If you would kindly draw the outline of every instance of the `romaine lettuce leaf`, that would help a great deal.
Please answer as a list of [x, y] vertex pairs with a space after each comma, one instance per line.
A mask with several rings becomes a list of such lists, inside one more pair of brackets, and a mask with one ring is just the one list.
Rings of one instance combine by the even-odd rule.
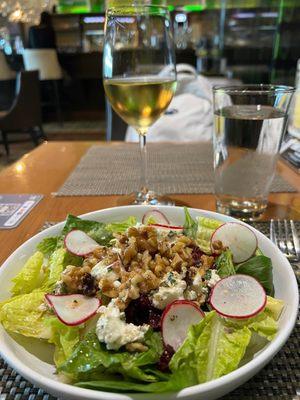
[[63, 245], [63, 239], [67, 233], [74, 229], [78, 229], [83, 231], [96, 241], [101, 245], [108, 245], [113, 237], [112, 233], [106, 229], [106, 224], [100, 222], [94, 221], [84, 220], [72, 215], [68, 215], [65, 225], [62, 232], [62, 237], [60, 240], [60, 244]]
[[131, 215], [128, 219], [119, 223], [118, 222], [112, 223], [106, 225], [106, 229], [111, 232], [115, 233], [120, 232], [124, 232], [130, 227], [135, 226], [137, 222], [136, 217], [132, 216]]
[[80, 326], [68, 326], [59, 321], [57, 317], [49, 317], [45, 322], [45, 326], [50, 328], [51, 334], [49, 341], [49, 343], [55, 344], [54, 361], [57, 367], [63, 364], [71, 355], [75, 347], [79, 343], [80, 337]]
[[173, 382], [169, 381], [156, 382], [147, 384], [139, 382], [121, 380], [120, 377], [116, 377], [115, 380], [101, 380], [95, 381], [79, 382], [74, 385], [77, 386], [90, 389], [113, 392], [136, 392], [155, 393], [159, 393], [180, 390], [175, 387]]
[[239, 329], [233, 329], [227, 326], [222, 319], [218, 317], [214, 311], [212, 316], [207, 323], [197, 341], [195, 349], [195, 356], [197, 359], [197, 374], [199, 383], [206, 382], [215, 379], [235, 370], [238, 366], [244, 355], [251, 338], [251, 332], [246, 326]]
[[39, 251], [43, 253], [44, 255], [44, 256], [48, 257], [54, 252], [58, 245], [59, 238], [58, 236], [56, 237], [48, 237], [44, 239], [38, 244], [37, 249]]
[[196, 238], [198, 226], [197, 223], [191, 216], [188, 209], [185, 206], [184, 208], [185, 217], [184, 228], [184, 232], [183, 230], [184, 235], [185, 235], [194, 239]]
[[[227, 323], [232, 326], [236, 327], [247, 326], [251, 331], [256, 333], [269, 341], [273, 340], [277, 333], [278, 327], [277, 320], [281, 312], [284, 303], [280, 300], [274, 299], [268, 296], [266, 306], [264, 310], [255, 316], [251, 318], [240, 320], [231, 319], [227, 319]], [[275, 311], [274, 308], [275, 304], [277, 305]]]
[[69, 359], [64, 364], [59, 367], [58, 371], [66, 374], [72, 379], [76, 381], [81, 380], [88, 380], [91, 375], [94, 377], [98, 375], [100, 380], [103, 373], [121, 373], [125, 378], [129, 378], [149, 382], [154, 382], [159, 379], [153, 374], [145, 372], [142, 367], [154, 364], [158, 361], [163, 350], [161, 335], [150, 330], [145, 334], [145, 342], [148, 347], [148, 351], [141, 353], [130, 353], [126, 351], [113, 351], [107, 350], [105, 344], [100, 343], [95, 333], [89, 333], [84, 340], [80, 342]]
[[259, 335], [266, 338], [269, 341], [273, 340], [277, 333], [278, 329], [278, 327], [277, 322], [264, 311], [264, 312], [259, 313], [256, 317], [251, 318], [247, 326], [250, 330], [255, 332]]
[[[197, 325], [190, 328], [187, 339], [174, 355], [170, 363], [170, 368], [174, 375], [178, 375], [178, 370], [185, 372], [184, 378], [186, 379], [185, 386], [206, 382], [226, 374], [236, 369], [244, 355], [251, 337], [251, 331], [246, 327], [233, 327], [227, 326], [226, 321], [222, 319], [214, 311], [207, 314], [203, 320]], [[170, 380], [174, 380], [172, 376]]]
[[191, 326], [188, 331], [187, 337], [183, 344], [176, 352], [173, 356], [170, 362], [169, 367], [172, 373], [172, 375], [170, 379], [178, 388], [182, 388], [198, 384], [197, 369], [197, 359], [195, 356], [195, 349], [197, 341], [202, 332], [206, 325], [210, 320], [213, 315], [212, 313], [207, 315], [199, 324]]
[[265, 256], [261, 255], [260, 256], [256, 256], [243, 263], [236, 266], [236, 273], [243, 274], [251, 276], [255, 278], [259, 281], [266, 291], [267, 295], [274, 296], [273, 276], [272, 269], [272, 264], [271, 259]]
[[232, 259], [232, 255], [231, 251], [228, 249], [221, 253], [216, 262], [216, 267], [218, 275], [222, 278], [232, 275], [236, 274]]
[[47, 275], [42, 283], [41, 290], [48, 292], [52, 290], [59, 279], [60, 281], [60, 276], [64, 269], [69, 265], [73, 265], [77, 266], [81, 265], [82, 261], [81, 257], [74, 256], [68, 252], [65, 248], [60, 248], [55, 250], [50, 257], [47, 271]]
[[279, 299], [274, 298], [269, 296], [267, 296], [267, 303], [265, 309], [265, 310], [271, 317], [277, 321], [279, 318], [282, 312], [284, 305], [284, 301]]
[[44, 292], [35, 291], [31, 293], [16, 296], [0, 304], [0, 321], [6, 330], [26, 336], [45, 339], [50, 339], [50, 329], [44, 324], [47, 317], [47, 313], [39, 308], [44, 301]]
[[37, 252], [31, 256], [27, 261], [24, 266], [18, 274], [11, 280], [14, 284], [11, 289], [11, 293], [15, 296], [16, 295], [24, 294], [32, 292], [34, 289], [38, 288], [41, 283], [42, 279], [42, 273], [41, 269], [43, 264], [44, 256], [41, 252]]
[[223, 224], [222, 222], [214, 219], [211, 219], [203, 217], [199, 217], [198, 219], [197, 233], [196, 237], [196, 241], [198, 245], [203, 252], [207, 254], [211, 254], [210, 240], [213, 233], [217, 228]]

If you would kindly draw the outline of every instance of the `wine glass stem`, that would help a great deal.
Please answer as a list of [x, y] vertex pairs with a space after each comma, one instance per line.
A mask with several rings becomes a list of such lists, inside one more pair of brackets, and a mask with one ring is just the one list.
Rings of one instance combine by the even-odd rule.
[[139, 134], [140, 149], [141, 159], [141, 192], [146, 193], [147, 193], [148, 189], [147, 178], [147, 157], [146, 138], [146, 134]]

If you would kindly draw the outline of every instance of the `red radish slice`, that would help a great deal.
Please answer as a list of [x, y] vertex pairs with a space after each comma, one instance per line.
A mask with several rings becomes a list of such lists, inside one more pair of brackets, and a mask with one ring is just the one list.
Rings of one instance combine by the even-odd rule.
[[149, 220], [152, 221], [154, 220], [156, 224], [170, 225], [170, 223], [166, 216], [161, 212], [159, 210], [153, 209], [155, 210], [151, 210], [145, 213], [142, 219], [142, 223], [146, 225], [147, 225]]
[[183, 231], [184, 227], [182, 226], [162, 225], [164, 224], [150, 224], [150, 226], [152, 226], [158, 229], [169, 231], [172, 231], [180, 233]]
[[100, 245], [94, 240], [84, 232], [80, 230], [72, 230], [66, 235], [65, 240], [65, 246], [70, 253], [80, 256], [84, 256], [94, 251], [95, 249], [100, 247]]
[[267, 299], [265, 291], [261, 284], [254, 278], [247, 275], [237, 274], [222, 279], [216, 284], [212, 290], [210, 298], [210, 304], [217, 313], [225, 317], [238, 319], [249, 318], [254, 316], [264, 309]]
[[79, 294], [60, 295], [56, 295], [46, 294], [45, 297], [48, 304], [53, 308], [55, 313], [60, 321], [66, 325], [70, 326], [74, 326], [79, 325], [83, 323], [92, 317], [97, 311], [101, 304], [100, 299], [93, 297], [87, 297], [83, 295]]
[[176, 351], [182, 344], [186, 338], [188, 330], [191, 325], [199, 323], [203, 319], [205, 315], [194, 302], [186, 300], [175, 300], [167, 306], [163, 313], [162, 318], [162, 334], [165, 345], [170, 345]]
[[224, 246], [229, 248], [233, 255], [233, 263], [240, 263], [246, 261], [253, 256], [256, 250], [258, 245], [256, 236], [252, 230], [246, 226], [239, 223], [230, 222], [222, 225], [216, 229], [211, 238], [211, 248], [213, 252], [212, 243], [216, 241], [221, 241]]

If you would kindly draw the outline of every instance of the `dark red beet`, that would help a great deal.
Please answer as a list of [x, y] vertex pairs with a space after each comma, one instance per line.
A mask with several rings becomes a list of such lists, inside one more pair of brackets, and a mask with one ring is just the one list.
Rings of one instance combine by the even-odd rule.
[[204, 254], [199, 247], [194, 246], [192, 252], [192, 257], [195, 264], [195, 265], [199, 265], [201, 262], [201, 256]]
[[160, 371], [165, 372], [169, 370], [169, 363], [171, 359], [175, 352], [173, 348], [169, 345], [166, 345], [162, 354], [159, 361], [157, 366]]
[[136, 325], [148, 324], [155, 330], [160, 330], [161, 313], [162, 314], [161, 310], [157, 309], [151, 304], [150, 300], [147, 295], [141, 295], [138, 299], [131, 301], [125, 311], [126, 321], [128, 323], [132, 323]]

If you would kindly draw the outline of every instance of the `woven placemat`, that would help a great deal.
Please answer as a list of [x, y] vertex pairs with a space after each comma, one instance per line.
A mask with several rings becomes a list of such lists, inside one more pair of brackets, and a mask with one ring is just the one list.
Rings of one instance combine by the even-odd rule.
[[[243, 385], [220, 399], [224, 400], [247, 400], [258, 399], [262, 400], [266, 399], [279, 400], [300, 400], [300, 313], [294, 331], [285, 345], [282, 349], [264, 369]], [[55, 400], [57, 399], [31, 384], [15, 371], [0, 357], [0, 400]], [[269, 222], [257, 222], [252, 224], [256, 228], [268, 236], [269, 234]], [[56, 224], [52, 222], [46, 222], [43, 228], [44, 229]], [[296, 221], [296, 227], [300, 235], [300, 221]]]
[[[140, 188], [140, 157], [138, 145], [125, 143], [109, 147], [103, 146], [92, 146], [82, 158], [79, 163], [58, 192], [56, 196], [81, 196], [104, 195], [119, 195], [132, 193]], [[211, 143], [175, 144], [149, 143], [148, 148], [148, 186], [158, 193], [171, 194], [188, 193], [186, 194], [209, 193], [214, 193], [213, 151]], [[271, 192], [293, 192], [296, 190], [277, 174], [272, 183]], [[243, 169], [247, 169], [247, 165], [241, 163], [240, 176], [240, 183], [234, 179], [236, 185], [244, 185], [246, 173], [243, 173]], [[253, 168], [257, 168], [260, 173], [265, 173], [265, 168], [252, 161]], [[252, 187], [257, 183], [253, 181], [247, 185]]]

